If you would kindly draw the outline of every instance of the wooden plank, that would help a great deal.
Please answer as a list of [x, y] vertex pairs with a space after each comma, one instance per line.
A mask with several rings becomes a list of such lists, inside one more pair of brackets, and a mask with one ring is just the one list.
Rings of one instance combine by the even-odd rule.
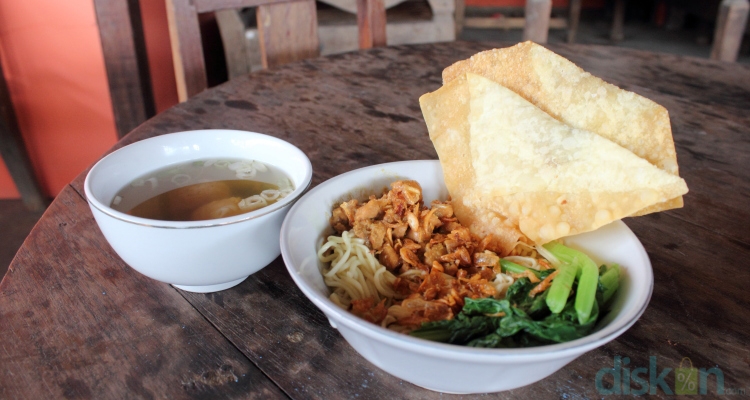
[[[397, 8], [387, 12], [386, 36], [388, 45], [429, 43], [455, 40], [455, 22], [453, 16], [454, 7], [453, 0], [431, 0], [427, 1], [411, 1]], [[318, 17], [319, 24], [318, 30], [321, 46], [321, 55], [338, 54], [359, 49], [359, 37], [356, 16], [347, 19], [348, 14], [335, 10], [319, 10]]]
[[2, 340], [0, 355], [0, 386], [3, 398], [110, 398], [123, 396], [135, 398], [287, 398], [282, 392], [220, 334], [171, 286], [151, 280], [129, 268], [105, 242], [83, 198], [70, 187], [65, 187], [32, 231], [11, 265], [0, 286], [0, 336]]
[[527, 0], [525, 8], [525, 23], [524, 27], [523, 40], [530, 40], [537, 43], [547, 43], [552, 4], [551, 0]]
[[139, 0], [118, 1], [114, 0], [95, 0], [94, 3], [102, 47], [118, 137], [123, 136], [147, 119], [155, 115], [155, 106], [151, 84], [139, 5]]
[[456, 36], [459, 36], [463, 29], [465, 25], [465, 0], [455, 0], [455, 28], [456, 26], [455, 32]]
[[[356, 0], [317, 0], [319, 1], [351, 14], [357, 14], [357, 7]], [[384, 0], [384, 4], [386, 9], [390, 9], [395, 6], [405, 2], [408, 0]]]
[[[406, 24], [396, 23], [387, 25], [387, 31], [388, 45], [418, 44], [439, 42], [454, 41], [455, 37], [452, 24], [442, 24], [431, 21], [417, 21]], [[318, 31], [321, 44], [321, 55], [339, 54], [345, 52], [359, 50], [357, 25], [342, 25], [340, 26], [319, 26]]]
[[25, 207], [32, 211], [43, 211], [49, 202], [44, 195], [36, 177], [23, 140], [6, 80], [2, 65], [0, 63], [0, 154], [16, 186]]
[[226, 60], [228, 76], [230, 79], [250, 73], [252, 70], [251, 58], [249, 52], [248, 42], [246, 38], [246, 27], [239, 13], [239, 10], [233, 9], [220, 10], [215, 12], [215, 16], [222, 40]]
[[716, 60], [732, 62], [736, 61], [745, 31], [746, 26], [750, 9], [750, 2], [747, 0], [723, 0], [720, 6], [710, 58]]
[[[483, 29], [518, 29], [525, 28], [526, 24], [526, 18], [522, 17], [508, 17], [501, 16], [497, 17], [469, 17], [464, 19], [464, 26], [468, 28]], [[562, 18], [550, 18], [549, 23], [549, 29], [565, 29], [568, 25], [568, 21]]]
[[357, 19], [359, 43], [359, 48], [363, 49], [386, 46], [386, 18], [385, 5], [383, 0], [357, 0]]
[[257, 8], [257, 18], [263, 65], [266, 68], [304, 59], [319, 56], [319, 41], [317, 31], [316, 9], [314, 0], [304, 0], [284, 3], [262, 5]]
[[167, 0], [167, 12], [173, 60], [179, 101], [182, 102], [207, 88], [207, 78], [201, 39], [201, 35], [197, 11], [191, 0]]
[[279, 3], [291, 1], [297, 1], [295, 0], [192, 0], [192, 3], [198, 13], [212, 12], [213, 11], [228, 9], [236, 9], [248, 7], [257, 7], [262, 5]]

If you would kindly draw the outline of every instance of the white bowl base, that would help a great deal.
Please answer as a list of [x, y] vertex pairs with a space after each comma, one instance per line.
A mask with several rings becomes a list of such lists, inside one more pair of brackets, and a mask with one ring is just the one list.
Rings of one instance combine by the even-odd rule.
[[249, 275], [239, 279], [224, 283], [217, 284], [213, 285], [197, 286], [193, 286], [179, 285], [172, 284], [173, 287], [186, 291], [190, 292], [199, 293], [205, 293], [216, 292], [228, 289], [237, 285], [244, 281]]

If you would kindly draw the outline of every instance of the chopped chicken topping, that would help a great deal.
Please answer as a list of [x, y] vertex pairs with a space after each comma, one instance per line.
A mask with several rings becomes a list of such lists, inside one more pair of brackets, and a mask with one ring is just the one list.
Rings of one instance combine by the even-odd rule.
[[350, 231], [356, 236], [363, 239], [381, 264], [397, 276], [392, 286], [398, 297], [388, 306], [375, 298], [352, 301], [352, 312], [374, 323], [380, 323], [388, 317], [402, 327], [413, 330], [425, 322], [450, 319], [462, 309], [465, 297], [476, 298], [494, 296], [497, 289], [491, 283], [495, 278], [499, 257], [494, 253], [485, 249], [492, 238], [479, 239], [457, 221], [450, 202], [433, 201], [428, 208], [424, 206], [421, 187], [416, 181], [403, 180], [391, 183], [391, 189], [379, 198], [372, 196], [361, 205], [356, 199], [345, 202], [331, 212], [330, 224], [337, 232]]

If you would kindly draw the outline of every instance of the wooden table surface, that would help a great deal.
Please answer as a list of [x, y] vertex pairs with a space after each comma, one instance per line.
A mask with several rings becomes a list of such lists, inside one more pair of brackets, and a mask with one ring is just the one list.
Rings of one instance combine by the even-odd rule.
[[[428, 391], [388, 375], [359, 356], [295, 286], [280, 258], [236, 287], [213, 294], [187, 293], [143, 276], [128, 267], [110, 248], [94, 221], [83, 193], [84, 172], [59, 194], [24, 243], [0, 285], [0, 399], [85, 398], [439, 398], [452, 396]], [[646, 248], [653, 265], [656, 286], [649, 306], [638, 322], [615, 341], [586, 354], [543, 381], [513, 391], [489, 395], [498, 398], [561, 398], [602, 397], [595, 384], [597, 371], [612, 367], [616, 356], [630, 358], [624, 369], [646, 368], [655, 379], [688, 357], [695, 368], [717, 368], [723, 374], [725, 394], [750, 393], [750, 295], [750, 70], [749, 66], [609, 47], [550, 44], [551, 49], [607, 81], [650, 98], [669, 109], [681, 173], [690, 188], [684, 208], [625, 220]], [[313, 185], [352, 169], [396, 160], [437, 159], [418, 105], [418, 96], [441, 87], [441, 69], [481, 50], [505, 44], [456, 42], [440, 44], [392, 47], [320, 58], [261, 72], [218, 86], [158, 115], [130, 133], [116, 147], [168, 132], [207, 128], [228, 128], [268, 133], [294, 143], [310, 157], [314, 170]], [[675, 390], [675, 370], [666, 372], [666, 387]], [[720, 390], [712, 374], [707, 389], [709, 396]], [[655, 387], [657, 395], [666, 395], [662, 387]]]

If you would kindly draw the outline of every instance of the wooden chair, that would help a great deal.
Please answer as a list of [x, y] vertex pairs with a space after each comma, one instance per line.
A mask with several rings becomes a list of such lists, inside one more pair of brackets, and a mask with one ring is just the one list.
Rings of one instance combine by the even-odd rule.
[[26, 208], [32, 211], [43, 211], [49, 202], [43, 195], [40, 187], [34, 175], [19, 128], [3, 70], [0, 64], [0, 106], [0, 154], [21, 196], [22, 201]]
[[[217, 12], [217, 18], [224, 27], [220, 27], [225, 44], [244, 41], [236, 28], [231, 28], [242, 22], [236, 14], [228, 14], [222, 10], [235, 10], [246, 7], [257, 7], [256, 11], [261, 62], [264, 68], [318, 56], [319, 44], [315, 0], [167, 0], [167, 5], [179, 100], [183, 101], [207, 88], [207, 82], [198, 17], [200, 13]], [[385, 8], [383, 0], [357, 0], [357, 10], [360, 48], [366, 48], [385, 45]], [[247, 57], [238, 46], [227, 46], [229, 77], [249, 71], [232, 67], [239, 58]]]
[[[390, 44], [420, 43], [455, 40], [454, 32], [452, 0], [410, 0], [408, 4], [423, 3], [418, 7], [397, 7], [406, 0], [373, 0], [367, 1], [347, 0], [317, 0], [318, 35], [320, 55], [334, 54]], [[256, 13], [252, 8], [219, 10], [215, 14], [225, 51], [228, 76], [231, 79], [262, 68]], [[389, 18], [395, 19], [386, 25], [386, 9], [389, 9]], [[425, 12], [432, 15], [428, 19], [424, 18]], [[444, 4], [450, 3], [450, 7], [445, 7]]]
[[[387, 34], [381, 37], [381, 43], [385, 44], [387, 35], [387, 45], [429, 43], [455, 40], [454, 0], [384, 0], [384, 6], [387, 11], [387, 20], [385, 25]], [[357, 8], [357, 0], [318, 0], [319, 35], [321, 44], [321, 55], [335, 54], [365, 48], [368, 43], [358, 43], [357, 36], [366, 30], [357, 20], [357, 16], [361, 15]], [[381, 35], [386, 33], [381, 30]]]
[[386, 9], [384, 0], [356, 0], [357, 10], [358, 41], [360, 49], [365, 49], [375, 47], [381, 47], [386, 46]]
[[123, 136], [155, 114], [155, 105], [148, 66], [139, 1], [105, 0], [94, 0], [95, 9], [102, 47], [118, 137]]

